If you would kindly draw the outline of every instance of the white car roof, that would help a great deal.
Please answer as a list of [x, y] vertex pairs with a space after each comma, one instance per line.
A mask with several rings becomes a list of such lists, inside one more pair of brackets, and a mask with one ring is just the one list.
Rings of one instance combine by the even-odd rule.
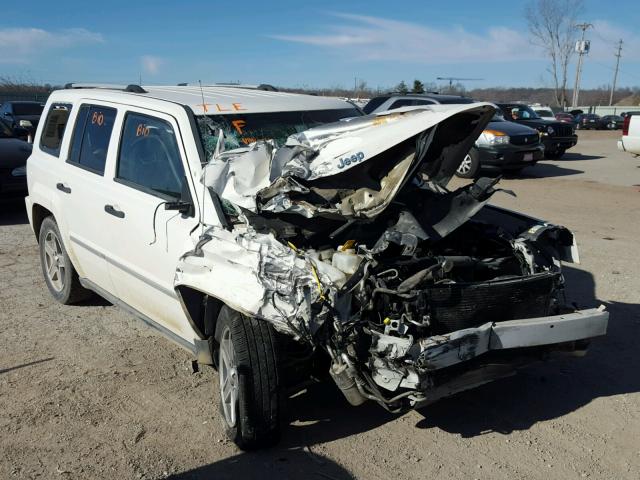
[[137, 105], [141, 99], [153, 99], [166, 101], [190, 107], [196, 115], [234, 114], [247, 113], [320, 110], [355, 108], [352, 104], [338, 98], [269, 91], [229, 86], [165, 86], [141, 86], [147, 93], [136, 93], [124, 90], [125, 86], [96, 85], [79, 87], [74, 84], [74, 88], [60, 91], [61, 96], [69, 98], [77, 91], [79, 96], [96, 98], [127, 103], [127, 98]]

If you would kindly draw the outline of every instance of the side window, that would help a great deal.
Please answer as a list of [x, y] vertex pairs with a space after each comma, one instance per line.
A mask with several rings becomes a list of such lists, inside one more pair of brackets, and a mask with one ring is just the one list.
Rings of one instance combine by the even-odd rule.
[[98, 174], [103, 175], [109, 143], [117, 110], [112, 108], [99, 106], [81, 105], [73, 132], [73, 138], [68, 162]]
[[61, 143], [71, 110], [71, 105], [67, 104], [52, 104], [46, 118], [45, 125], [40, 141], [40, 148], [44, 151], [55, 156], [59, 156]]
[[413, 105], [413, 100], [411, 99], [402, 99], [395, 101], [389, 108], [389, 110], [391, 110], [407, 106], [409, 106]]
[[430, 105], [434, 103], [427, 100], [419, 99], [401, 99], [393, 103], [389, 108], [389, 110], [397, 109], [398, 108], [408, 106]]
[[164, 197], [180, 198], [185, 174], [174, 131], [169, 123], [160, 119], [136, 113], [128, 113], [124, 123], [117, 168], [116, 179], [133, 187], [149, 193]]

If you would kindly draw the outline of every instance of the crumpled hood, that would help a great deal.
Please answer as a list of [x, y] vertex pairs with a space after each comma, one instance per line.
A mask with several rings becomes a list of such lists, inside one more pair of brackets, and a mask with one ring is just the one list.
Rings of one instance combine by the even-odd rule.
[[372, 218], [384, 210], [406, 183], [421, 172], [427, 181], [442, 187], [447, 184], [464, 157], [494, 113], [494, 106], [487, 102], [459, 105], [437, 105], [421, 108], [407, 108], [350, 119], [313, 128], [289, 137], [285, 145], [277, 149], [271, 142], [258, 142], [247, 147], [224, 152], [214, 157], [204, 169], [202, 181], [224, 201], [251, 212], [294, 213], [310, 218], [318, 216]]

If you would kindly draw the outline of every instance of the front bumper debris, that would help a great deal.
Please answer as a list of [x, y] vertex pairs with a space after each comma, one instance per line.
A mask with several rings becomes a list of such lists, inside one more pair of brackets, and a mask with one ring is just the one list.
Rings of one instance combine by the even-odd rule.
[[418, 358], [418, 364], [428, 370], [437, 370], [470, 360], [490, 351], [506, 349], [514, 349], [558, 344], [601, 336], [606, 334], [609, 315], [602, 306], [598, 308], [577, 311], [573, 313], [536, 318], [505, 321], [497, 323], [489, 322], [478, 327], [459, 330], [448, 334], [426, 338], [420, 343], [421, 349]]

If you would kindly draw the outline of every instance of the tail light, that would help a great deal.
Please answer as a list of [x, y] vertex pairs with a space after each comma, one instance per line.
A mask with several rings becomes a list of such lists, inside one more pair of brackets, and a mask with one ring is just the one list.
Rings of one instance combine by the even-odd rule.
[[622, 134], [623, 136], [627, 136], [629, 131], [629, 126], [631, 118], [631, 115], [628, 115], [624, 118], [622, 130]]

